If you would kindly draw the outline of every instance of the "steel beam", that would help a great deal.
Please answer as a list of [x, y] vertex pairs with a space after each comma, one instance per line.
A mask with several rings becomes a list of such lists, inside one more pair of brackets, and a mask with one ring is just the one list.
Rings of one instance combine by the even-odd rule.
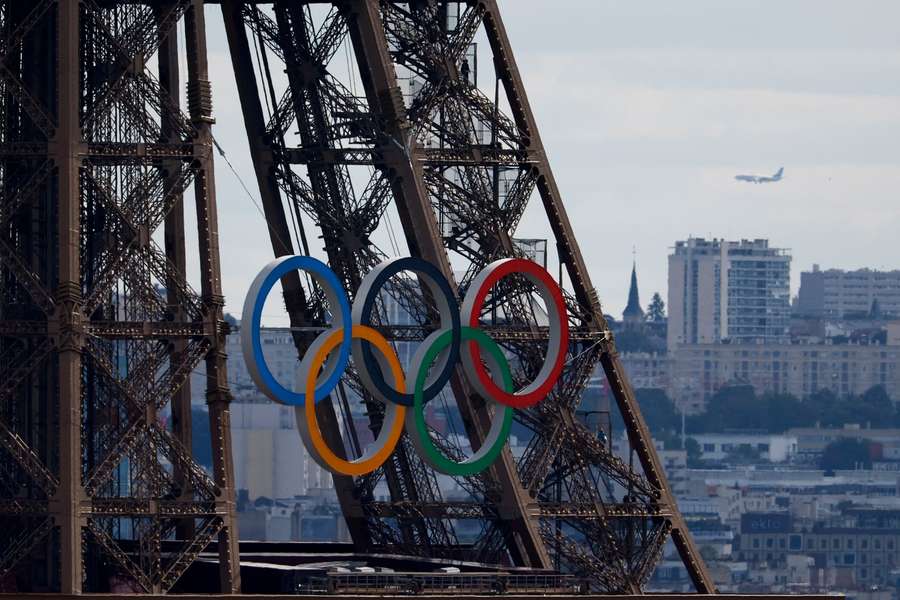
[[[383, 119], [386, 137], [376, 148], [381, 160], [376, 164], [390, 174], [395, 201], [411, 255], [423, 258], [438, 267], [455, 289], [455, 278], [447, 252], [442, 243], [436, 217], [430, 202], [422, 168], [412, 157], [416, 145], [406, 114], [394, 67], [388, 49], [378, 3], [373, 0], [353, 0], [343, 5], [358, 66], [371, 113]], [[527, 517], [527, 498], [518, 483], [513, 459], [507, 448], [491, 469], [492, 478], [500, 485], [502, 511], [497, 512], [500, 527], [507, 542], [507, 548], [516, 563], [541, 568], [550, 567], [550, 561], [533, 521]], [[490, 425], [485, 403], [476, 409], [476, 400], [458, 371], [451, 382], [455, 397], [469, 434], [476, 445], [485, 438]]]
[[81, 198], [79, 180], [81, 137], [79, 121], [80, 83], [79, 46], [80, 8], [77, 2], [61, 2], [58, 6], [58, 60], [59, 83], [57, 112], [59, 124], [50, 143], [52, 156], [57, 169], [58, 203], [58, 282], [55, 298], [57, 311], [50, 322], [50, 327], [58, 332], [59, 432], [59, 486], [51, 501], [50, 513], [60, 530], [61, 592], [78, 595], [82, 589], [82, 528], [84, 524], [77, 510], [84, 497], [81, 476], [82, 471], [81, 432], [82, 337], [80, 235], [80, 216]]
[[[224, 526], [218, 529], [220, 588], [224, 592], [239, 593], [241, 588], [233, 457], [231, 453], [231, 431], [229, 406], [231, 399], [227, 378], [223, 308], [224, 298], [222, 292], [217, 213], [212, 155], [212, 93], [208, 70], [204, 8], [203, 0], [192, 0], [185, 14], [185, 34], [187, 47], [188, 89], [188, 102], [191, 121], [197, 132], [194, 144], [206, 151], [197, 153], [194, 196], [196, 203], [201, 279], [201, 291], [208, 338], [212, 342], [205, 361], [207, 389], [206, 394], [210, 423], [210, 435], [213, 446], [213, 470]], [[195, 543], [197, 553], [207, 545]]]
[[[576, 241], [573, 229], [543, 147], [534, 116], [524, 90], [524, 86], [516, 64], [496, 0], [478, 0], [485, 9], [484, 23], [499, 74], [507, 93], [513, 115], [527, 142], [527, 148], [542, 158], [538, 162], [538, 188], [556, 240], [561, 260], [564, 264], [579, 303], [590, 308], [591, 323], [598, 332], [609, 330], [588, 270]], [[715, 593], [715, 585], [692, 539], [672, 493], [632, 388], [628, 381], [611, 338], [600, 360], [619, 409], [622, 414], [631, 446], [635, 449], [644, 472], [660, 494], [660, 503], [669, 507], [673, 539], [698, 593]]]
[[[242, 2], [235, 0], [224, 0], [221, 7], [236, 82], [253, 163], [274, 257], [295, 254], [287, 218], [275, 176], [274, 150], [267, 135], [247, 33], [242, 16]], [[310, 321], [310, 309], [297, 272], [290, 272], [281, 279], [283, 295], [299, 356], [312, 341], [310, 336], [301, 334]], [[352, 539], [363, 548], [369, 546], [369, 533], [358, 496], [355, 492], [351, 477], [335, 476], [334, 481], [343, 513]], [[342, 442], [339, 434], [337, 417], [330, 401], [317, 403], [318, 417], [330, 446], [340, 452]]]

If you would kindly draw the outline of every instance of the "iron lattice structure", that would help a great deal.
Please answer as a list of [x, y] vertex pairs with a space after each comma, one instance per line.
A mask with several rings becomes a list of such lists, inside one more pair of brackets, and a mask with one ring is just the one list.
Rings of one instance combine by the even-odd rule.
[[[336, 488], [355, 544], [361, 549], [438, 557], [459, 557], [457, 523], [471, 518], [482, 525], [474, 547], [464, 549], [465, 558], [535, 567], [556, 567], [586, 576], [594, 590], [637, 594], [651, 574], [667, 539], [672, 538], [698, 591], [710, 594], [715, 589], [676, 505], [616, 349], [561, 200], [495, 0], [470, 0], [466, 2], [365, 0], [247, 2], [222, 0], [222, 11], [258, 185], [275, 255], [322, 252], [349, 290], [355, 290], [364, 274], [389, 254], [376, 244], [379, 226], [396, 210], [408, 253], [433, 262], [462, 291], [476, 272], [494, 260], [523, 254], [514, 236], [529, 200], [536, 196], [542, 203], [571, 292], [566, 296], [572, 334], [568, 365], [554, 393], [535, 408], [518, 412], [517, 420], [531, 438], [524, 455], [517, 459], [508, 452], [483, 476], [458, 480], [469, 500], [445, 502], [434, 476], [405, 441], [381, 470], [362, 478], [336, 477]], [[517, 381], [529, 381], [543, 360], [547, 332], [527, 284], [513, 279], [496, 288], [484, 310], [484, 325], [515, 359]], [[641, 470], [631, 468], [577, 418], [576, 409], [598, 364], [604, 372]], [[296, 273], [282, 280], [284, 298], [300, 354], [311, 340], [309, 330], [327, 326], [322, 294]], [[414, 280], [398, 280], [389, 293], [412, 318], [413, 326], [390, 325], [381, 313], [383, 330], [395, 341], [421, 341], [435, 326], [434, 315]], [[479, 444], [488, 429], [488, 408], [460, 376], [450, 386], [469, 438]], [[328, 401], [318, 411], [334, 448], [341, 444], [337, 413]], [[373, 429], [378, 427], [382, 412], [351, 373], [345, 383], [365, 401]], [[487, 94], [476, 83], [478, 59], [493, 70]], [[440, 439], [444, 451], [454, 456], [463, 452], [451, 439]], [[373, 489], [383, 480], [391, 500], [377, 501]], [[348, 395], [342, 391], [336, 400], [345, 408]], [[310, 248], [310, 240], [320, 239], [323, 247]]]
[[[224, 349], [224, 336], [212, 156], [210, 84], [207, 73], [203, 3], [198, 1], [112, 2], [101, 0], [3, 1], [0, 5], [0, 275], [0, 526], [0, 573], [3, 590], [104, 591], [116, 580], [136, 591], [168, 591], [205, 546], [217, 539], [223, 591], [239, 590]], [[207, 376], [207, 395], [213, 443], [213, 475], [209, 475], [191, 457], [190, 393], [187, 378], [202, 362]], [[177, 28], [183, 24], [186, 39], [188, 115], [181, 112]], [[198, 246], [186, 248], [183, 194], [195, 198]], [[193, 291], [186, 276], [187, 255], [199, 257], [200, 292]]]
[[[32, 588], [75, 592], [105, 589], [115, 577], [139, 591], [168, 591], [210, 541], [218, 540], [222, 591], [239, 590], [221, 294], [212, 155], [212, 121], [202, 1], [10, 0], [0, 2], [0, 258], [0, 522], [7, 534], [0, 542], [0, 583], [6, 589], [23, 580]], [[507, 453], [485, 475], [458, 480], [469, 499], [446, 502], [434, 477], [405, 440], [384, 468], [365, 478], [336, 478], [339, 499], [358, 549], [565, 569], [585, 576], [598, 591], [638, 592], [671, 535], [699, 592], [715, 590], [678, 511], [621, 365], [559, 195], [494, 1], [400, 3], [374, 0], [244, 2], [222, 0], [222, 10], [251, 151], [274, 254], [311, 253], [304, 221], [315, 227], [331, 265], [351, 291], [386, 253], [372, 241], [391, 210], [399, 216], [408, 252], [433, 262], [463, 291], [476, 271], [497, 258], [521, 255], [513, 235], [531, 197], [541, 200], [569, 282], [570, 362], [553, 396], [517, 417], [531, 440], [523, 457]], [[528, 380], [542, 360], [546, 333], [528, 285], [513, 279], [496, 288], [485, 308], [485, 327], [513, 355], [517, 380]], [[598, 363], [606, 375], [643, 473], [618, 459], [575, 415], [586, 385]], [[321, 293], [296, 274], [283, 278], [284, 297], [300, 352], [327, 319]], [[213, 447], [212, 477], [191, 458], [189, 373], [204, 363]], [[395, 341], [420, 341], [434, 326], [434, 312], [414, 281], [400, 279], [390, 290], [414, 325], [392, 327], [381, 313], [382, 328]], [[457, 376], [451, 387], [468, 435], [477, 445], [488, 429], [487, 405]], [[198, 225], [199, 294], [188, 285], [184, 194], [193, 195]], [[187, 115], [181, 111], [177, 30], [184, 25], [187, 61]], [[475, 82], [479, 54], [491, 58], [495, 98], [488, 97]], [[324, 402], [319, 417], [334, 448], [343, 443], [334, 406]], [[350, 372], [345, 382], [365, 403], [373, 428], [380, 425], [381, 411]], [[461, 547], [457, 524], [466, 519], [482, 526], [474, 547]], [[438, 440], [445, 452], [458, 456], [464, 451], [450, 438]], [[386, 482], [391, 500], [378, 501], [374, 489]]]

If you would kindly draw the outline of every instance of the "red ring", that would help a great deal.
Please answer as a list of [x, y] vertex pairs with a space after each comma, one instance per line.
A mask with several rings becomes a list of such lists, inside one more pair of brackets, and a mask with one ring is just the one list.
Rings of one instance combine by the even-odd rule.
[[490, 274], [476, 294], [470, 316], [469, 327], [479, 327], [479, 316], [488, 292], [502, 278], [513, 273], [528, 273], [543, 282], [556, 305], [560, 326], [560, 348], [553, 368], [547, 378], [538, 388], [527, 394], [508, 393], [495, 384], [481, 362], [480, 349], [475, 342], [468, 342], [475, 372], [480, 383], [489, 393], [490, 398], [502, 404], [515, 408], [523, 409], [536, 404], [549, 395], [553, 387], [558, 381], [563, 369], [568, 347], [569, 333], [566, 306], [560, 288], [547, 271], [532, 261], [518, 258], [507, 260]]

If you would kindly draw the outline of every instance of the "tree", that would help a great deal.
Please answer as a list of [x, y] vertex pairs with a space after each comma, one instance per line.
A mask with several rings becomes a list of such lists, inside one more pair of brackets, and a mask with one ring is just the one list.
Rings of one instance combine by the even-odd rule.
[[807, 403], [790, 394], [783, 394], [767, 393], [761, 399], [761, 408], [765, 414], [765, 429], [771, 433], [781, 433], [795, 427], [808, 427], [814, 425], [817, 416], [812, 407]]
[[826, 471], [845, 470], [854, 469], [858, 467], [865, 469], [871, 468], [872, 461], [869, 443], [857, 439], [845, 438], [831, 443], [826, 447], [820, 460], [820, 468]]
[[632, 329], [623, 329], [615, 333], [616, 345], [621, 352], [645, 352], [649, 353], [658, 352], [663, 349], [658, 345], [648, 336], [646, 332], [637, 328]]
[[731, 429], [766, 429], [765, 414], [752, 386], [746, 385], [734, 385], [721, 388], [710, 399], [705, 413], [688, 418], [688, 429], [693, 432], [720, 432]]
[[898, 414], [891, 399], [887, 394], [883, 386], [877, 385], [868, 389], [860, 396], [839, 397], [829, 390], [821, 390], [811, 395], [805, 402], [813, 423], [817, 422], [824, 427], [840, 427], [846, 424], [851, 423], [884, 427], [898, 422]]
[[683, 449], [682, 444], [681, 436], [670, 435], [665, 438], [665, 450], [677, 450], [686, 449], [687, 468], [701, 468], [705, 465], [701, 459], [702, 453], [699, 442], [692, 437], [686, 437]]
[[857, 420], [861, 424], [869, 425], [875, 427], [885, 427], [892, 423], [895, 413], [895, 408], [891, 399], [882, 385], [875, 385], [865, 391], [859, 399], [857, 404], [852, 397], [847, 401], [856, 404]]
[[646, 321], [653, 323], [659, 323], [666, 319], [665, 304], [658, 292], [653, 294], [650, 304], [648, 306], [646, 313]]
[[821, 426], [830, 427], [840, 426], [844, 423], [843, 419], [845, 415], [840, 415], [838, 412], [842, 404], [840, 399], [835, 393], [828, 389], [823, 388], [811, 394], [806, 401]]
[[741, 444], [726, 454], [725, 462], [734, 465], [756, 464], [761, 461], [760, 454], [758, 449], [749, 444]]
[[663, 390], [656, 388], [638, 388], [635, 392], [640, 409], [651, 432], [655, 433], [680, 429], [680, 418], [672, 401]]
[[883, 385], [878, 384], [867, 389], [863, 394], [861, 398], [862, 401], [867, 404], [881, 406], [888, 406], [892, 405], [892, 401]]
[[685, 440], [685, 446], [687, 457], [687, 466], [690, 468], [697, 468], [703, 465], [701, 459], [702, 454], [700, 446], [696, 439], [690, 437]]

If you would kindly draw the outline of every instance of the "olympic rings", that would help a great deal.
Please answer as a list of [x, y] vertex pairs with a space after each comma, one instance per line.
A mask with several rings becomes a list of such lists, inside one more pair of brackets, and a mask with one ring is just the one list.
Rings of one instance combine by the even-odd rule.
[[[294, 405], [300, 436], [313, 459], [329, 471], [354, 477], [371, 472], [385, 462], [399, 442], [405, 424], [412, 442], [423, 459], [438, 472], [461, 477], [483, 471], [498, 457], [510, 433], [514, 410], [532, 406], [547, 396], [562, 374], [569, 341], [567, 310], [561, 290], [546, 270], [525, 259], [501, 259], [490, 264], [473, 279], [460, 308], [449, 282], [436, 267], [418, 258], [399, 258], [380, 263], [363, 279], [352, 306], [336, 274], [322, 262], [306, 256], [285, 256], [272, 261], [255, 277], [243, 307], [242, 352], [252, 379], [267, 397], [282, 404]], [[293, 270], [305, 270], [323, 290], [331, 313], [331, 327], [317, 336], [300, 362], [301, 393], [281, 386], [265, 363], [260, 336], [260, 323], [263, 306], [275, 282]], [[546, 306], [549, 318], [548, 352], [535, 380], [514, 391], [510, 366], [500, 346], [479, 328], [483, 307], [492, 288], [503, 278], [513, 274], [523, 275], [534, 285]], [[458, 463], [447, 457], [434, 446], [425, 420], [424, 405], [443, 391], [460, 360], [468, 380], [483, 398], [497, 403], [486, 438], [474, 455]], [[364, 387], [386, 406], [384, 423], [374, 443], [355, 461], [338, 456], [327, 444], [317, 422], [316, 404], [331, 394], [347, 368], [351, 354]], [[411, 377], [405, 377], [397, 355], [388, 340], [371, 326], [371, 313], [381, 290], [392, 276], [405, 271], [415, 272], [435, 302], [441, 325], [420, 344], [411, 361]]]
[[[362, 281], [352, 308], [353, 322], [370, 326], [370, 314], [380, 290], [392, 275], [405, 271], [411, 271], [420, 275], [435, 300], [440, 317], [442, 328], [430, 334], [422, 343], [420, 348], [428, 347], [449, 328], [452, 337], [448, 350], [440, 355], [441, 366], [437, 375], [429, 380], [423, 393], [427, 401], [437, 396], [451, 378], [460, 354], [460, 318], [457, 300], [448, 282], [436, 267], [419, 258], [408, 257], [385, 261], [374, 268]], [[399, 392], [386, 383], [368, 344], [363, 344], [361, 340], [353, 340], [352, 355], [362, 380], [375, 396], [384, 402], [393, 402], [408, 406], [413, 406], [413, 395]]]
[[465, 297], [462, 308], [466, 324], [471, 327], [477, 327], [485, 299], [492, 286], [502, 278], [514, 273], [524, 275], [536, 288], [546, 304], [550, 320], [550, 328], [547, 355], [536, 380], [513, 394], [502, 390], [490, 379], [481, 364], [479, 347], [473, 341], [462, 347], [463, 364], [467, 375], [478, 392], [485, 398], [491, 398], [508, 406], [521, 409], [532, 406], [547, 396], [558, 379], [563, 369], [568, 348], [568, 326], [565, 303], [560, 289], [548, 273], [534, 262], [522, 259], [501, 259], [490, 264], [475, 277]]
[[[428, 368], [442, 349], [451, 343], [449, 337], [452, 332], [444, 332], [425, 351], [418, 360], [414, 359], [412, 371], [418, 374], [413, 385], [414, 391], [414, 402], [413, 410], [406, 413], [407, 429], [416, 433], [410, 437], [421, 457], [434, 469], [445, 474], [457, 476], [467, 476], [481, 472], [493, 463], [502, 450], [510, 432], [514, 410], [498, 403], [491, 421], [491, 426], [479, 450], [469, 458], [458, 463], [448, 458], [434, 445], [427, 428], [424, 411], [423, 389]], [[486, 356], [491, 366], [494, 377], [501, 380], [507, 391], [512, 389], [512, 377], [508, 362], [501, 349], [487, 334], [480, 330], [468, 327], [461, 327], [462, 340], [485, 346], [488, 351]]]
[[311, 257], [294, 255], [277, 258], [264, 267], [252, 283], [244, 304], [242, 315], [242, 325], [249, 324], [249, 332], [242, 335], [242, 351], [249, 373], [259, 389], [272, 400], [278, 403], [292, 405], [302, 405], [305, 400], [304, 396], [282, 386], [270, 371], [263, 355], [260, 334], [261, 313], [267, 297], [275, 283], [285, 274], [294, 270], [303, 270], [308, 272], [324, 291], [333, 315], [332, 328], [343, 330], [343, 338], [340, 351], [337, 356], [330, 358], [321, 377], [325, 380], [314, 391], [315, 400], [319, 401], [328, 396], [338, 384], [349, 360], [351, 339], [351, 311], [348, 299], [337, 276], [327, 265]]
[[[406, 408], [400, 404], [387, 402], [383, 426], [373, 445], [359, 459], [348, 461], [339, 457], [328, 447], [319, 429], [314, 402], [310, 402], [316, 383], [315, 375], [331, 352], [340, 342], [341, 330], [336, 330], [325, 336], [319, 336], [309, 348], [301, 365], [301, 373], [305, 373], [305, 401], [303, 413], [304, 418], [300, 418], [300, 406], [296, 410], [298, 428], [307, 448], [314, 460], [327, 470], [344, 475], [359, 476], [375, 470], [385, 462], [396, 446], [402, 433]], [[387, 363], [395, 385], [403, 389], [404, 379], [402, 368], [396, 354], [388, 341], [377, 331], [367, 326], [353, 325], [351, 335], [353, 339], [365, 339], [377, 348]]]
[[[460, 462], [447, 458], [433, 443], [425, 420], [423, 394], [428, 368], [451, 342], [453, 332], [445, 331], [430, 344], [415, 365], [418, 375], [415, 382], [404, 380], [403, 372], [396, 354], [386, 339], [374, 329], [361, 325], [353, 325], [351, 337], [355, 340], [363, 339], [371, 343], [379, 352], [380, 366], [391, 374], [393, 384], [401, 389], [413, 387], [414, 405], [412, 412], [399, 403], [387, 402], [383, 425], [375, 441], [359, 459], [349, 461], [339, 456], [329, 448], [318, 425], [313, 391], [316, 383], [315, 375], [329, 355], [340, 342], [342, 331], [335, 330], [326, 336], [320, 336], [310, 347], [301, 366], [301, 372], [305, 373], [305, 405], [295, 409], [298, 429], [312, 458], [326, 470], [344, 475], [357, 476], [371, 472], [381, 466], [395, 449], [403, 430], [404, 421], [413, 443], [426, 463], [439, 472], [456, 476], [466, 476], [481, 472], [495, 460], [503, 448], [511, 428], [514, 410], [499, 404], [491, 422], [491, 426], [481, 448], [469, 458]], [[481, 330], [465, 327], [460, 330], [462, 340], [471, 340], [485, 347], [492, 372], [500, 379], [507, 390], [512, 389], [512, 378], [508, 362], [499, 346]]]

